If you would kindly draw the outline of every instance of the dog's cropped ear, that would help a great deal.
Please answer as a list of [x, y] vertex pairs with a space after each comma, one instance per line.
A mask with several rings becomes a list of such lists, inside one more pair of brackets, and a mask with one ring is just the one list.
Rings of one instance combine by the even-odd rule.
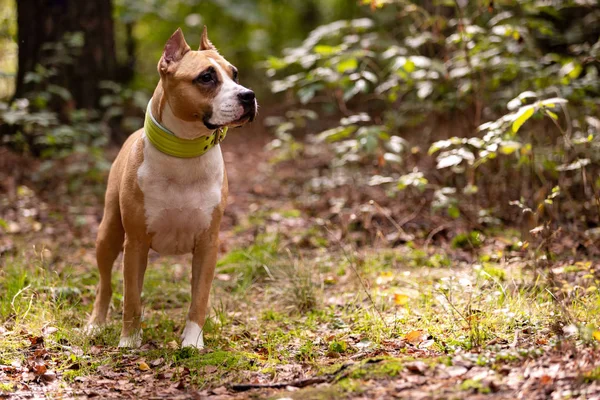
[[159, 65], [159, 72], [164, 73], [168, 72], [168, 67], [174, 63], [178, 62], [187, 52], [191, 50], [189, 46], [186, 42], [183, 33], [179, 27], [166, 43], [164, 49]]
[[217, 51], [216, 47], [211, 42], [208, 37], [206, 24], [203, 29], [199, 51], [210, 50]]

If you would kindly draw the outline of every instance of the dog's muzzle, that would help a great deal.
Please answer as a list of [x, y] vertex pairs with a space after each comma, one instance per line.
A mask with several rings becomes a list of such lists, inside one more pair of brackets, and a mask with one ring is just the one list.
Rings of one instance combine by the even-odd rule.
[[248, 120], [248, 122], [252, 122], [255, 118], [257, 105], [255, 94], [252, 90], [246, 90], [238, 93], [238, 99], [244, 110], [244, 114], [240, 117], [238, 121], [243, 121]]

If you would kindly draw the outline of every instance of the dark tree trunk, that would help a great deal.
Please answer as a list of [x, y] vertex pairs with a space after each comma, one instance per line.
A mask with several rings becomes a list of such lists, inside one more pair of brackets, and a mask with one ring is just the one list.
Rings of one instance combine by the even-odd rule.
[[[17, 0], [18, 44], [19, 44], [17, 81], [15, 98], [26, 97], [27, 93], [38, 88], [34, 82], [26, 82], [25, 77], [28, 72], [35, 71], [37, 64], [55, 69], [57, 74], [50, 78], [50, 83], [66, 88], [71, 93], [73, 102], [70, 106], [77, 108], [92, 108], [97, 106], [100, 96], [99, 82], [103, 80], [114, 80], [117, 70], [111, 0]], [[78, 51], [70, 52], [56, 49], [55, 43], [64, 43], [65, 34], [80, 32], [83, 36], [83, 45]], [[67, 62], [64, 53], [71, 54], [71, 60]]]

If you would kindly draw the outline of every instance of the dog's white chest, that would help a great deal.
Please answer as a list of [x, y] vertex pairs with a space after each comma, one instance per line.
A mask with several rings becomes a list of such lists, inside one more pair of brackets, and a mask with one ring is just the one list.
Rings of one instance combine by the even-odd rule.
[[147, 231], [153, 235], [151, 246], [154, 250], [162, 254], [182, 254], [192, 252], [197, 235], [209, 228], [213, 215], [213, 211], [221, 202], [224, 167], [220, 146], [216, 146], [199, 158], [182, 159], [168, 156], [155, 149], [143, 135], [144, 160], [138, 171], [138, 182], [144, 196], [144, 203]]

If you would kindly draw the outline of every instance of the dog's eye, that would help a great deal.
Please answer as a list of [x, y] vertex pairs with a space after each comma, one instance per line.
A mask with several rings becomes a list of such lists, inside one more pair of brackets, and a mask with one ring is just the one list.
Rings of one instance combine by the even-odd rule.
[[213, 77], [211, 73], [207, 72], [202, 74], [197, 78], [200, 82], [205, 83], [209, 83], [213, 81]]
[[233, 76], [233, 81], [237, 83], [238, 83], [238, 73], [237, 69], [234, 69], [233, 71], [232, 78]]

